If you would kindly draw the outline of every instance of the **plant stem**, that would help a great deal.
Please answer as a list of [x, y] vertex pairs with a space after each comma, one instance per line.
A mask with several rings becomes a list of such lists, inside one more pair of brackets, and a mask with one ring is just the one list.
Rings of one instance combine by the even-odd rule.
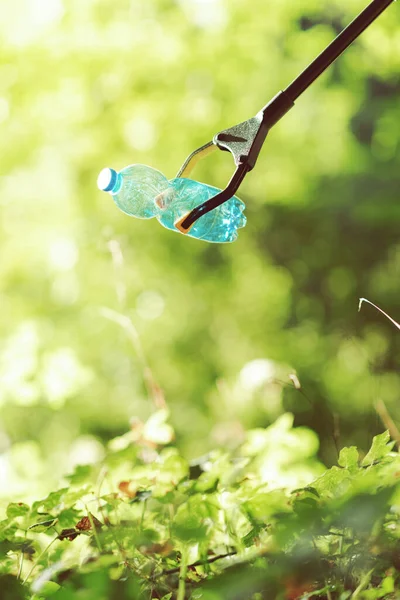
[[144, 500], [143, 505], [142, 512], [140, 520], [140, 522], [139, 527], [141, 531], [143, 528], [144, 519], [145, 513], [147, 506], [147, 500]]
[[395, 440], [398, 450], [400, 447], [400, 433], [391, 416], [389, 413], [383, 400], [379, 399], [375, 405], [375, 409], [382, 421], [385, 426], [389, 432], [392, 439]]
[[186, 575], [188, 566], [187, 561], [187, 548], [184, 546], [182, 550], [181, 557], [181, 561], [179, 573], [179, 584], [178, 591], [177, 600], [185, 600]]
[[24, 554], [22, 549], [21, 551], [19, 563], [18, 573], [17, 576], [17, 580], [20, 580], [22, 572], [23, 565], [24, 559]]
[[94, 535], [97, 546], [100, 553], [102, 552], [102, 549], [100, 541], [95, 524], [92, 516], [86, 505], [85, 505], [87, 513], [91, 526], [93, 534]]
[[29, 572], [25, 578], [23, 582], [23, 584], [25, 584], [37, 566], [38, 566], [39, 562], [43, 556], [47, 553], [50, 548], [55, 541], [58, 540], [58, 534], [45, 548], [39, 556]]
[[[232, 556], [236, 555], [237, 553], [236, 551], [232, 551], [225, 554], [219, 555], [209, 558], [205, 560], [199, 560], [187, 566], [189, 567], [193, 567], [202, 566], [206, 564], [210, 564], [217, 561], [218, 560]], [[162, 575], [170, 575], [176, 573], [180, 571], [181, 567], [177, 567], [164, 571], [163, 571]]]
[[371, 569], [371, 570], [367, 572], [361, 580], [360, 583], [356, 589], [353, 593], [350, 600], [355, 600], [360, 597], [359, 596], [362, 591], [367, 587], [371, 579], [372, 574], [374, 570], [375, 569]]

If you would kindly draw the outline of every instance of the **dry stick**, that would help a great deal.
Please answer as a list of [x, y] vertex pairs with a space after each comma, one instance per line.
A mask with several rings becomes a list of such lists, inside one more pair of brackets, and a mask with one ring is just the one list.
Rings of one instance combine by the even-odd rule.
[[122, 327], [127, 334], [141, 363], [144, 381], [149, 395], [152, 399], [156, 408], [164, 408], [165, 402], [163, 395], [153, 376], [152, 372], [146, 358], [139, 335], [131, 319], [125, 314], [126, 310], [127, 286], [123, 274], [124, 259], [120, 244], [117, 240], [109, 240], [108, 245], [112, 260], [115, 276], [115, 285], [117, 298], [120, 309], [120, 313], [106, 307], [101, 309], [101, 314], [106, 318], [116, 323]]
[[125, 280], [122, 273], [124, 262], [123, 254], [119, 242], [116, 240], [110, 240], [107, 245], [111, 255], [114, 269], [115, 279], [116, 293], [119, 304], [121, 309], [126, 309], [126, 302], [127, 292]]
[[107, 319], [119, 325], [126, 333], [142, 365], [143, 376], [148, 393], [157, 408], [158, 408], [163, 404], [160, 400], [162, 394], [153, 377], [152, 372], [148, 364], [141, 344], [139, 335], [131, 319], [125, 315], [106, 307], [100, 309], [101, 315]]
[[375, 409], [382, 421], [387, 430], [388, 430], [391, 437], [396, 443], [398, 449], [400, 449], [400, 433], [397, 427], [391, 417], [389, 413], [383, 400], [379, 399], [375, 404]]
[[382, 314], [389, 320], [400, 330], [400, 324], [397, 322], [384, 311], [381, 308], [365, 298], [360, 298], [359, 303], [359, 309], [358, 309], [360, 312], [362, 305], [364, 301], [372, 306]]
[[338, 413], [334, 412], [336, 413], [332, 413], [333, 419], [333, 437], [336, 448], [336, 450], [339, 457], [340, 451], [340, 419]]
[[[400, 433], [397, 427], [391, 417], [382, 399], [379, 399], [375, 404], [375, 409], [382, 421], [385, 426], [389, 432], [392, 439], [394, 439], [399, 450], [400, 446]], [[372, 306], [382, 314], [400, 330], [400, 324], [378, 306], [373, 303], [365, 298], [360, 298], [359, 303], [359, 312], [361, 309], [361, 307], [364, 301]]]
[[138, 333], [130, 318], [125, 315], [126, 309], [126, 299], [127, 295], [126, 284], [122, 272], [124, 262], [123, 255], [119, 242], [116, 240], [110, 240], [108, 244], [112, 259], [116, 282], [116, 293], [120, 309], [120, 312], [105, 308], [102, 312], [105, 317], [119, 324], [128, 334], [136, 353], [140, 360], [144, 369], [148, 369], [147, 363]]
[[[293, 389], [299, 392], [307, 401], [314, 410], [318, 409], [317, 403], [310, 399], [308, 395], [305, 393], [303, 388], [297, 376], [297, 375], [292, 374], [288, 376], [293, 385]], [[329, 415], [331, 416], [334, 422], [334, 427], [332, 432], [329, 431], [329, 435], [331, 435], [335, 448], [338, 458], [340, 453], [339, 439], [337, 436], [337, 425], [335, 421], [335, 415], [326, 407]], [[290, 383], [277, 379], [273, 379], [272, 382], [278, 383], [283, 386], [290, 386]]]
[[[199, 560], [187, 566], [187, 570], [198, 566], [202, 566], [205, 564], [210, 564], [215, 562], [221, 559], [236, 555], [237, 555], [237, 551], [233, 551], [228, 553], [220, 555], [204, 560]], [[174, 574], [180, 572], [181, 567], [176, 567], [162, 572], [161, 576], [169, 575]]]

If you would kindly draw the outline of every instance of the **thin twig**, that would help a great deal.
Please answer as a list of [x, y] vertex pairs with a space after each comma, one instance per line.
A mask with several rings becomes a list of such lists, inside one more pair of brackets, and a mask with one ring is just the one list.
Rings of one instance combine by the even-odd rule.
[[359, 310], [360, 312], [361, 308], [362, 305], [364, 301], [372, 306], [382, 314], [389, 320], [400, 330], [400, 324], [396, 321], [378, 306], [367, 299], [365, 298], [360, 298], [359, 303]]
[[350, 600], [354, 600], [360, 597], [360, 593], [369, 585], [374, 568], [373, 568], [364, 575], [361, 580], [360, 583], [356, 589], [351, 596]]
[[103, 507], [100, 501], [101, 493], [101, 489], [107, 475], [107, 469], [103, 466], [99, 473], [97, 480], [97, 494], [95, 494], [95, 501], [96, 499], [98, 509], [102, 517], [104, 525], [108, 525], [109, 522], [108, 519], [103, 510]]
[[142, 367], [143, 377], [148, 393], [157, 408], [164, 407], [165, 405], [165, 401], [161, 390], [155, 381], [153, 375], [146, 358], [140, 339], [139, 335], [131, 319], [127, 316], [107, 307], [102, 307], [100, 310], [101, 315], [105, 318], [119, 325], [125, 332], [133, 347]]
[[36, 568], [39, 564], [39, 562], [42, 558], [48, 551], [54, 542], [58, 540], [59, 536], [57, 535], [44, 549], [39, 556], [34, 564], [31, 569], [26, 576], [23, 582], [23, 584], [25, 584]]
[[17, 580], [20, 580], [22, 572], [23, 565], [24, 559], [24, 555], [23, 550], [21, 550], [19, 564], [18, 572], [17, 576]]
[[120, 244], [116, 239], [111, 239], [107, 245], [111, 255], [114, 269], [115, 279], [116, 293], [119, 304], [122, 310], [124, 310], [126, 306], [126, 300], [127, 294], [126, 283], [123, 274], [124, 259]]
[[94, 522], [93, 517], [88, 508], [86, 504], [85, 505], [85, 506], [90, 523], [93, 534], [100, 554], [102, 553], [102, 548], [98, 534], [95, 523]]
[[104, 317], [116, 323], [122, 327], [127, 334], [141, 363], [144, 381], [149, 395], [152, 399], [157, 409], [165, 407], [165, 399], [161, 389], [155, 380], [145, 355], [141, 342], [140, 337], [132, 321], [126, 314], [127, 287], [123, 272], [124, 260], [122, 249], [118, 241], [112, 238], [107, 244], [110, 252], [114, 269], [116, 292], [120, 312], [112, 310], [106, 307], [101, 309], [101, 312]]
[[[288, 386], [293, 387], [297, 391], [305, 398], [312, 408], [318, 412], [319, 408], [317, 403], [312, 400], [305, 392], [297, 376], [291, 375], [288, 377], [291, 381], [291, 385], [287, 382], [277, 379], [272, 380], [273, 383], [278, 383], [283, 386], [287, 387]], [[332, 437], [336, 452], [338, 457], [340, 452], [340, 447], [338, 443], [336, 428], [335, 418], [334, 414], [330, 411], [328, 407], [326, 406], [329, 415], [332, 419], [334, 423], [333, 430], [334, 431], [330, 431], [328, 424], [328, 435]]]
[[343, 533], [339, 532], [328, 531], [326, 535], [329, 535], [341, 537], [345, 537], [347, 536]]
[[383, 400], [379, 399], [375, 404], [375, 409], [382, 421], [387, 430], [388, 430], [391, 437], [396, 443], [398, 449], [400, 449], [400, 433], [398, 429], [390, 415]]
[[[195, 567], [213, 563], [221, 559], [236, 555], [237, 555], [237, 551], [233, 551], [228, 553], [220, 555], [215, 556], [208, 559], [199, 560], [187, 566], [188, 570]], [[177, 567], [162, 572], [161, 576], [169, 575], [177, 573], [181, 570], [181, 567]]]
[[[106, 526], [111, 533], [114, 541], [121, 555], [123, 562], [127, 565], [128, 563], [127, 558], [127, 554], [117, 537], [114, 533], [114, 527], [110, 527], [110, 521], [107, 515], [105, 515], [103, 508], [100, 501], [101, 499], [101, 489], [104, 482], [107, 479], [110, 489], [112, 489], [112, 483], [109, 482], [108, 477], [108, 470], [104, 467], [101, 471], [98, 478], [98, 490], [95, 499], [97, 502], [98, 510], [102, 516], [104, 525]], [[117, 524], [120, 527], [120, 522], [118, 513], [116, 504], [114, 510], [116, 518]], [[100, 540], [96, 539], [97, 543], [99, 547]]]
[[[22, 546], [21, 551], [19, 565], [17, 576], [17, 580], [20, 580], [21, 578], [24, 560], [24, 553], [23, 548]], [[27, 537], [27, 530], [25, 530], [24, 540], [26, 541]]]
[[333, 437], [336, 449], [337, 454], [339, 457], [340, 451], [340, 419], [338, 413], [336, 413], [336, 412], [332, 414], [333, 418]]

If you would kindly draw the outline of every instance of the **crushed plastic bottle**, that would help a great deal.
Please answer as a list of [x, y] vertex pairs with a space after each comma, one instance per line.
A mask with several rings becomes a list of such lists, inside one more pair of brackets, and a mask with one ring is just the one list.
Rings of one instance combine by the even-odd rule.
[[[136, 164], [128, 166], [118, 173], [114, 169], [106, 168], [101, 171], [98, 178], [98, 187], [102, 190], [110, 193], [117, 206], [128, 215], [144, 219], [156, 217], [163, 226], [173, 231], [181, 233], [175, 226], [176, 222], [193, 209], [217, 194], [221, 190], [196, 181], [184, 178], [177, 178], [169, 181], [161, 172], [148, 166]], [[237, 230], [246, 225], [246, 218], [243, 213], [245, 206], [237, 197], [233, 197], [225, 203], [201, 217], [196, 221], [186, 235], [209, 242], [224, 243], [236, 241], [238, 235]]]

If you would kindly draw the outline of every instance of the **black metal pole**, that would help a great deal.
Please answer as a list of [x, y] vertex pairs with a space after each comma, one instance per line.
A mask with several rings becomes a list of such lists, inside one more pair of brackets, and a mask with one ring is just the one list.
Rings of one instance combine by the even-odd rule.
[[293, 103], [324, 71], [325, 71], [378, 16], [395, 0], [373, 0], [335, 39], [290, 85], [284, 91]]
[[235, 194], [246, 173], [253, 168], [265, 139], [270, 129], [293, 107], [295, 102], [299, 97], [360, 35], [394, 0], [373, 0], [332, 42], [285, 90], [280, 92], [260, 112], [262, 118], [258, 127], [251, 140], [251, 144], [245, 139], [241, 140], [250, 147], [241, 155], [236, 147], [238, 140], [237, 132], [244, 124], [225, 130], [216, 135], [214, 142], [222, 149], [231, 151], [235, 159], [237, 169], [227, 188], [194, 209], [179, 222], [179, 230], [186, 233], [197, 219], [224, 203]]

